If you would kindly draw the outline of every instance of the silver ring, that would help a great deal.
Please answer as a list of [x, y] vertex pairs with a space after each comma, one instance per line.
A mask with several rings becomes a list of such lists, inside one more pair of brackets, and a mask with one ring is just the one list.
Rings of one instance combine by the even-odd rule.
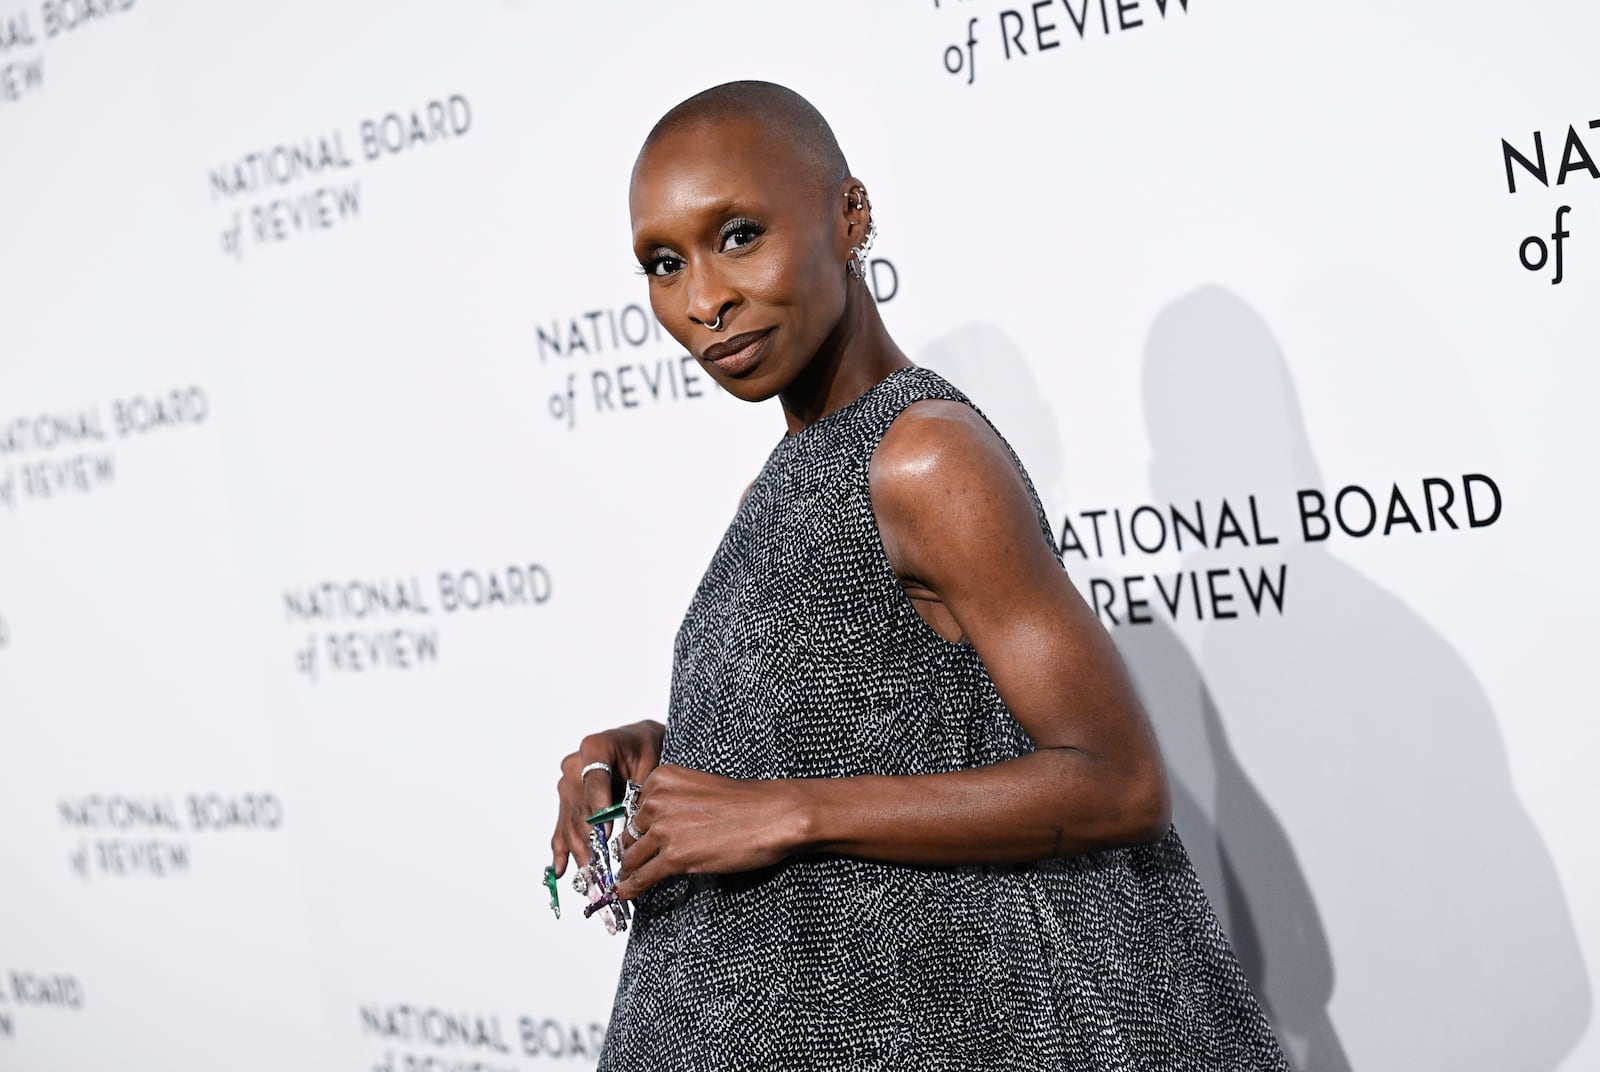
[[625, 782], [625, 789], [622, 803], [624, 807], [626, 815], [630, 818], [637, 813], [639, 805], [640, 783], [635, 782], [630, 779]]
[[720, 311], [714, 320], [705, 322], [709, 330], [716, 331], [721, 329], [721, 316]]
[[612, 775], [612, 768], [608, 763], [601, 761], [594, 761], [583, 767], [580, 773], [580, 781], [587, 776], [587, 774], [596, 769], [604, 770], [608, 775]]
[[626, 821], [625, 826], [628, 833], [636, 842], [643, 836], [643, 832], [638, 831], [633, 822], [632, 816], [629, 816]]

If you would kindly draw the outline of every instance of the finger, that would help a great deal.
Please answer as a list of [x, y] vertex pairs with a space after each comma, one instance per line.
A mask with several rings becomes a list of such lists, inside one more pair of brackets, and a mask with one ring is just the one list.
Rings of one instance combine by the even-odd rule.
[[568, 855], [567, 824], [567, 809], [564, 790], [565, 774], [555, 785], [558, 801], [557, 815], [551, 841], [552, 865], [558, 878], [564, 875]]
[[[619, 898], [630, 900], [639, 896], [658, 882], [674, 874], [675, 870], [669, 857], [652, 848], [649, 857], [633, 866], [625, 865], [625, 877], [615, 888]], [[649, 840], [647, 833], [636, 845], [646, 844]]]
[[566, 838], [561, 829], [556, 831], [554, 837], [550, 838], [550, 866], [555, 868], [555, 877], [559, 878], [566, 874], [566, 858], [571, 855], [566, 848]]
[[[639, 838], [631, 838], [624, 827], [624, 844], [621, 861], [622, 872], [625, 876], [642, 865], [659, 851], [660, 836], [652, 837], [649, 828], [640, 830]], [[638, 829], [638, 817], [635, 816], [635, 828]]]
[[[616, 799], [613, 788], [614, 774], [619, 762], [614, 747], [609, 739], [601, 735], [592, 735], [585, 738], [579, 750], [579, 755], [582, 760], [579, 770], [583, 804], [588, 810], [584, 812], [584, 816], [591, 815], [614, 803]], [[582, 767], [597, 761], [606, 763], [612, 770], [611, 774], [600, 768], [593, 769], [585, 776], [581, 776]]]
[[589, 813], [583, 810], [585, 806], [580, 794], [580, 787], [573, 786], [571, 791], [573, 796], [573, 806], [567, 810], [566, 839], [570, 855], [579, 866], [588, 862], [590, 850], [589, 843], [589, 834], [590, 826], [583, 819]]
[[572, 809], [563, 806], [556, 832], [552, 839], [552, 846], [554, 857], [554, 866], [558, 877], [564, 876], [567, 869], [569, 859], [580, 863], [586, 856], [586, 847], [580, 848], [574, 840], [576, 833], [571, 817]]
[[575, 866], [582, 866], [588, 862], [591, 854], [589, 835], [592, 828], [584, 819], [588, 814], [581, 787], [571, 778], [564, 783], [564, 802], [561, 828], [562, 852], [571, 857]]
[[574, 808], [562, 807], [556, 831], [552, 839], [552, 846], [557, 877], [563, 877], [567, 869], [569, 858], [577, 865], [587, 860], [587, 840], [576, 840], [581, 837], [586, 838], [587, 825], [580, 820], [574, 821], [572, 817]]
[[579, 776], [583, 760], [579, 753], [573, 752], [564, 757], [560, 765], [562, 772], [556, 786], [558, 798], [558, 815], [555, 834], [553, 838], [553, 849], [558, 877], [564, 875], [569, 855], [575, 862], [582, 862], [587, 856], [586, 825], [582, 820], [584, 804]]

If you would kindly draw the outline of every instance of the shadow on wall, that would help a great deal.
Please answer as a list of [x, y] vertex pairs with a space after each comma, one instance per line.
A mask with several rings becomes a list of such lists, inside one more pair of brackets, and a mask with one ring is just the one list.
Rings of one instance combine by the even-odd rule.
[[[1282, 531], [1283, 543], [1257, 549], [1250, 562], [1288, 564], [1283, 616], [1184, 623], [1198, 641], [1198, 661], [1169, 624], [1121, 625], [1112, 632], [1159, 732], [1175, 789], [1175, 823], [1245, 969], [1298, 1071], [1329, 1072], [1371, 1068], [1487, 1072], [1555, 1070], [1582, 1035], [1589, 1018], [1589, 985], [1562, 890], [1543, 842], [1514, 793], [1494, 713], [1462, 657], [1404, 603], [1327, 552]], [[1235, 294], [1209, 286], [1173, 302], [1157, 317], [1148, 336], [1143, 371], [1153, 504], [1239, 501], [1250, 491], [1273, 501], [1321, 483], [1287, 365], [1265, 322]], [[1016, 345], [993, 325], [971, 325], [940, 340], [917, 357], [968, 393], [1016, 447], [1048, 508], [1059, 511], [1067, 501], [1057, 421]], [[1231, 551], [1185, 553], [1183, 570], [1239, 563]], [[1077, 580], [1107, 565], [1068, 557]], [[1229, 739], [1247, 743], [1253, 779]]]
[[1285, 831], [1231, 749], [1219, 713], [1195, 661], [1171, 627], [1159, 622], [1116, 629], [1113, 636], [1158, 730], [1171, 775], [1174, 794], [1173, 820], [1244, 970], [1298, 1071], [1309, 1072], [1349, 1072], [1352, 1068], [1328, 1012], [1335, 976], [1332, 952], [1313, 894]]

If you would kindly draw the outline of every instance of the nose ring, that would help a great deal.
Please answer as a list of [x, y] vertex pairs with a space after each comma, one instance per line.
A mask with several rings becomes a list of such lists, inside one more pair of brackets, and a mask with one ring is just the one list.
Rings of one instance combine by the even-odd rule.
[[720, 330], [721, 324], [721, 314], [720, 310], [716, 318], [705, 323], [710, 330], [715, 331]]

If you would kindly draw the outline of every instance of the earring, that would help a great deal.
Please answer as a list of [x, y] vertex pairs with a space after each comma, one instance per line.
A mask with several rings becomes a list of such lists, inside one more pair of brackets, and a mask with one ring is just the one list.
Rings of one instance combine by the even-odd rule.
[[851, 256], [846, 265], [847, 273], [850, 277], [865, 281], [867, 270], [867, 255], [871, 248], [876, 236], [876, 227], [874, 222], [869, 218], [863, 242], [851, 248]]

